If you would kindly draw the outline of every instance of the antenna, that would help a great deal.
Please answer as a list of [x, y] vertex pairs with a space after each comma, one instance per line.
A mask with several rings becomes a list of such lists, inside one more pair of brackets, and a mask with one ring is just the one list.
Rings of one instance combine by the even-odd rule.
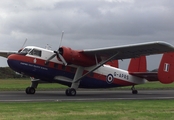
[[48, 43], [45, 47], [45, 49], [51, 50], [51, 47]]
[[23, 49], [24, 46], [27, 41], [27, 37], [22, 46], [18, 51], [19, 54]]
[[23, 48], [27, 41], [27, 37], [23, 44], [21, 48]]

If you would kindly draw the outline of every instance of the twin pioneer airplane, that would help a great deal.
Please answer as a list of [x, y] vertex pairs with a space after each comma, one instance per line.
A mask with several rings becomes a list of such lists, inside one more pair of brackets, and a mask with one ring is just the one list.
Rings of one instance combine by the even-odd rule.
[[[70, 87], [64, 92], [68, 96], [75, 96], [77, 88], [108, 88], [115, 87], [132, 86], [131, 90], [134, 95], [138, 93], [134, 86], [139, 84], [143, 84], [149, 81], [159, 81], [163, 83], [171, 83], [174, 81], [174, 77], [173, 73], [174, 68], [172, 64], [174, 60], [173, 58], [174, 46], [168, 43], [160, 41], [155, 41], [144, 43], [134, 44], [119, 46], [109, 47], [96, 49], [74, 50], [68, 47], [59, 47], [57, 51], [54, 51], [38, 47], [32, 46], [28, 46], [17, 52], [9, 51], [0, 51], [0, 56], [6, 57], [9, 67], [18, 73], [27, 75], [31, 77], [31, 86], [26, 88], [26, 94], [35, 94], [35, 89], [37, 88], [38, 84], [43, 82], [48, 83], [57, 83], [65, 85]], [[158, 72], [147, 72], [146, 65], [146, 55], [161, 54], [164, 53], [159, 68]], [[128, 59], [132, 57], [127, 71], [118, 68], [118, 60]]]

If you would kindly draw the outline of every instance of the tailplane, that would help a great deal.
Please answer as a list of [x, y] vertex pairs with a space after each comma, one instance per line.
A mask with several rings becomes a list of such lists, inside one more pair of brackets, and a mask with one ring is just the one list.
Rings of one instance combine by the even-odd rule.
[[173, 82], [174, 80], [174, 52], [169, 52], [171, 53], [164, 53], [162, 58], [160, 64], [158, 71], [158, 78], [161, 83], [168, 84]]
[[138, 58], [132, 58], [129, 65], [128, 69], [129, 73], [132, 72], [146, 72], [147, 71], [147, 67], [146, 63], [147, 65], [146, 61], [146, 57], [144, 56], [142, 56]]

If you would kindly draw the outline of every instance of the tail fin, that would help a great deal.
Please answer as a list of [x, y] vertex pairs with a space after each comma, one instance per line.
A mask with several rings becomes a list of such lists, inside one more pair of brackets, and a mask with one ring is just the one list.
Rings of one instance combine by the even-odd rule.
[[158, 71], [158, 78], [161, 83], [168, 84], [173, 82], [174, 80], [174, 52], [169, 52], [171, 53], [164, 53], [162, 58], [160, 64]]
[[128, 70], [130, 72], [146, 72], [147, 71], [147, 67], [146, 63], [147, 65], [146, 61], [146, 57], [144, 56], [142, 56], [138, 58], [132, 58], [129, 65]]
[[112, 61], [106, 63], [106, 64], [111, 66], [114, 67], [119, 68], [118, 60], [114, 60]]

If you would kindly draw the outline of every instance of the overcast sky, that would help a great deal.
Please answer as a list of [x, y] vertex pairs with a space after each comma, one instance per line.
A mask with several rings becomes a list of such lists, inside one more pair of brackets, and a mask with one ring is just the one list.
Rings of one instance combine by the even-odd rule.
[[[58, 47], [60, 42], [61, 32], [65, 31], [63, 40], [62, 45], [70, 47], [74, 49], [81, 49], [96, 48], [114, 46], [136, 43], [155, 41], [163, 41], [168, 42], [174, 45], [174, 0], [0, 0], [0, 50], [17, 50], [21, 48], [24, 41], [27, 37], [28, 40], [25, 46], [32, 45], [41, 47], [45, 47], [48, 43], [52, 48], [52, 50], [56, 50]], [[148, 69], [158, 68], [158, 62], [161, 56], [156, 56], [148, 57]], [[7, 66], [6, 59], [0, 57], [0, 66]], [[126, 62], [122, 62], [121, 65], [127, 64]]]

